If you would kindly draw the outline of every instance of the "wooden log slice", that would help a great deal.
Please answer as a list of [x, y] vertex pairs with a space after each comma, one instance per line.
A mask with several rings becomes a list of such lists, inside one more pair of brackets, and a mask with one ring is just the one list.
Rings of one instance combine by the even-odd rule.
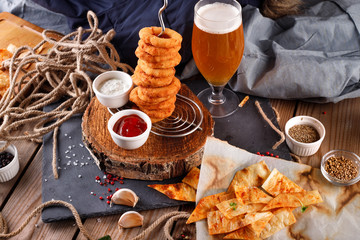
[[151, 133], [146, 143], [140, 148], [133, 150], [122, 149], [114, 143], [107, 129], [107, 124], [108, 120], [111, 116], [107, 108], [100, 104], [96, 97], [92, 99], [83, 116], [82, 126], [83, 140], [98, 166], [102, 170], [115, 175], [131, 179], [152, 180], [162, 180], [180, 176], [187, 173], [192, 167], [200, 165], [207, 136], [212, 135], [213, 131], [214, 122], [209, 112], [187, 86], [183, 84], [179, 93], [193, 100], [199, 105], [203, 112], [204, 118], [201, 126], [202, 130], [197, 130], [190, 134], [184, 137], [163, 137]]

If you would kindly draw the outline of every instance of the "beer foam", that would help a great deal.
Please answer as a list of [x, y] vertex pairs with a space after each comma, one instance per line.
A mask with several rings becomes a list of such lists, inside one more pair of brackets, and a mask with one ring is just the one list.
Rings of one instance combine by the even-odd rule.
[[196, 15], [195, 13], [194, 21], [197, 27], [203, 31], [215, 34], [223, 34], [231, 32], [239, 28], [242, 22], [241, 14], [241, 10], [237, 9], [235, 6], [228, 4], [218, 2], [206, 5], [199, 8]]

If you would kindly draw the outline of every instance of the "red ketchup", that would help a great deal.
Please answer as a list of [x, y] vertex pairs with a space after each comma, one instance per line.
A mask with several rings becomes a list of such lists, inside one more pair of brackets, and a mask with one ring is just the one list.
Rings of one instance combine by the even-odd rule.
[[136, 114], [133, 114], [125, 116], [122, 117], [114, 124], [113, 131], [121, 136], [128, 137], [134, 137], [142, 134], [147, 129], [147, 125], [145, 121], [137, 115]]

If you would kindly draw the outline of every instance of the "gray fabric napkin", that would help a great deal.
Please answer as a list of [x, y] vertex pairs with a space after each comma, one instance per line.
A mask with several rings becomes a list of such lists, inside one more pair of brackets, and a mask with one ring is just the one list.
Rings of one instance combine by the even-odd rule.
[[245, 46], [244, 55], [237, 74], [237, 79], [233, 79], [230, 83], [233, 90], [262, 97], [286, 99], [300, 99], [317, 102], [337, 102], [346, 98], [360, 97], [360, 84], [359, 80], [360, 72], [360, 2], [356, 0], [322, 1], [313, 0], [311, 6], [308, 6], [299, 16], [288, 16], [275, 20], [263, 17], [257, 8], [246, 6], [243, 10], [243, 23], [245, 39]]

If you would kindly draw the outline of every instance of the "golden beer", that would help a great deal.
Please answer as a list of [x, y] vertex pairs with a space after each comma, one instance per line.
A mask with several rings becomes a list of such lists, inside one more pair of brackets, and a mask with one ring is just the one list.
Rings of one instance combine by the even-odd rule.
[[202, 16], [202, 12], [205, 17], [209, 16], [218, 18], [220, 23], [216, 26], [211, 22], [212, 26], [208, 26], [203, 22], [195, 17], [193, 29], [192, 44], [192, 51], [195, 62], [200, 72], [208, 82], [214, 86], [222, 86], [226, 84], [235, 73], [241, 61], [244, 49], [244, 43], [243, 26], [241, 20], [236, 20], [228, 22], [226, 26], [220, 26], [223, 17], [225, 22], [227, 18], [231, 18], [231, 11], [234, 12], [234, 9], [226, 9], [229, 8], [235, 8], [230, 5], [226, 4], [219, 5], [215, 4], [206, 5], [205, 11], [200, 11], [201, 7], [194, 15], [198, 14], [200, 19]]

